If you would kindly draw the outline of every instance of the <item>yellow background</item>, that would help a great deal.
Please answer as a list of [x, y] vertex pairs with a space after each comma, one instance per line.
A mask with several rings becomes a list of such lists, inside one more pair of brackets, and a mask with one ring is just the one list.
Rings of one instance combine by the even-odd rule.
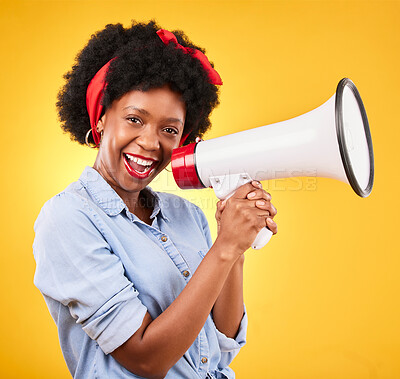
[[[111, 23], [121, 22], [127, 27], [132, 19], [147, 21], [154, 17], [165, 29], [183, 28], [195, 43], [204, 46], [224, 81], [221, 91], [221, 104], [212, 115], [214, 128], [206, 137], [214, 137], [295, 117], [320, 105], [335, 92], [338, 81], [343, 77], [352, 78], [361, 93], [369, 118], [374, 145], [376, 174], [374, 190], [368, 199], [360, 199], [346, 184], [329, 179], [308, 179], [263, 183], [271, 192], [278, 213], [279, 234], [261, 251], [247, 251], [245, 269], [245, 296], [250, 322], [247, 345], [232, 364], [238, 378], [305, 379], [335, 379], [400, 378], [400, 365], [399, 194], [399, 60], [400, 2], [378, 1], [15, 1], [0, 1], [0, 87], [1, 199], [2, 203], [0, 273], [1, 302], [0, 325], [0, 378], [70, 378], [59, 347], [56, 328], [38, 290], [33, 286], [34, 260], [32, 255], [33, 223], [43, 203], [78, 178], [84, 167], [93, 163], [96, 152], [71, 142], [60, 130], [55, 109], [56, 94], [63, 83], [62, 75], [72, 66], [76, 54], [84, 45], [92, 33]], [[154, 187], [181, 194], [202, 206], [214, 231], [215, 197], [210, 190], [184, 192], [176, 189], [169, 173], [156, 180]]]

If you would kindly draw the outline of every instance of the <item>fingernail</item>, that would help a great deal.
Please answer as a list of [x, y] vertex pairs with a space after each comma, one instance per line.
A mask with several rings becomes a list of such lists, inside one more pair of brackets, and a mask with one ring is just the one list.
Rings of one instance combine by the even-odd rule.
[[248, 198], [252, 198], [256, 196], [255, 192], [252, 192], [247, 195]]
[[274, 223], [272, 219], [273, 218], [268, 218], [267, 221], [268, 222], [271, 224], [273, 224]]
[[258, 188], [262, 188], [262, 184], [258, 181], [252, 181], [252, 185]]
[[266, 202], [262, 200], [258, 200], [256, 203], [256, 205], [261, 206], [263, 206], [267, 203]]

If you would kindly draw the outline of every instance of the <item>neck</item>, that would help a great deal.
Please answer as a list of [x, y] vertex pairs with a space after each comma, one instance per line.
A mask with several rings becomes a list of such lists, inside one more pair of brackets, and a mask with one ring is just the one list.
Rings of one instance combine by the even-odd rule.
[[146, 222], [149, 221], [154, 205], [154, 200], [151, 195], [148, 194], [148, 191], [144, 190], [140, 190], [131, 192], [126, 191], [117, 185], [114, 181], [111, 175], [108, 174], [107, 170], [103, 170], [97, 159], [92, 167], [101, 175], [120, 197], [124, 202], [128, 208], [131, 213], [136, 215], [139, 218]]
[[127, 206], [130, 212], [136, 216], [143, 221], [150, 225], [151, 221], [150, 217], [152, 213], [154, 206], [154, 200], [147, 190], [144, 189], [138, 192], [126, 192], [120, 189], [115, 187], [110, 183], [110, 184]]

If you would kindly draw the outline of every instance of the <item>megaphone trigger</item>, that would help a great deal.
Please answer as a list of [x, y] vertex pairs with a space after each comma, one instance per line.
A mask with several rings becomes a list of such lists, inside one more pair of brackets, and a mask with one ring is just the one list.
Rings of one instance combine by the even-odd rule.
[[233, 194], [239, 187], [252, 181], [252, 178], [246, 173], [240, 173], [236, 174], [229, 174], [216, 176], [212, 176], [209, 178], [211, 186], [213, 189], [217, 197], [222, 200], [227, 199], [233, 195]]

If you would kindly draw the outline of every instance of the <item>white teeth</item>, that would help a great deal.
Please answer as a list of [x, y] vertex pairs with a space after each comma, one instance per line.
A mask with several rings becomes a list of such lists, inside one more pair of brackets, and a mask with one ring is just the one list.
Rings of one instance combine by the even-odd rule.
[[145, 166], [151, 166], [153, 163], [154, 162], [149, 160], [145, 160], [135, 157], [128, 155], [130, 154], [125, 154], [128, 159], [140, 165]]
[[137, 162], [135, 163], [137, 163], [144, 166], [148, 166], [152, 164], [152, 161], [149, 161], [143, 160], [139, 158], [137, 158]]

